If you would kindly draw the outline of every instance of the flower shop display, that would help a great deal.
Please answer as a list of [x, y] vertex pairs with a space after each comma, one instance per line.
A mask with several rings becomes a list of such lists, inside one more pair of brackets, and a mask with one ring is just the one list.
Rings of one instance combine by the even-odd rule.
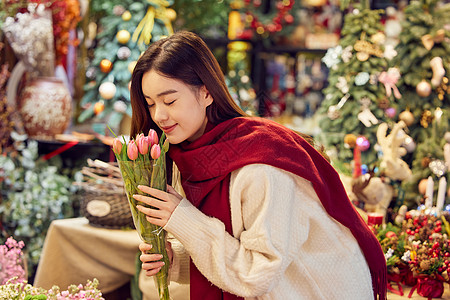
[[166, 165], [165, 154], [168, 150], [169, 144], [164, 132], [159, 140], [156, 131], [151, 129], [146, 137], [142, 132], [133, 139], [128, 142], [124, 139], [115, 138], [113, 142], [113, 150], [116, 156], [123, 179], [126, 192], [135, 227], [140, 236], [143, 241], [152, 245], [151, 253], [158, 253], [164, 255], [162, 260], [165, 264], [158, 273], [154, 277], [160, 300], [166, 300], [170, 299], [168, 285], [168, 277], [169, 261], [165, 246], [166, 240], [166, 232], [159, 226], [152, 224], [146, 220], [146, 215], [139, 211], [135, 205], [146, 205], [136, 201], [132, 196], [136, 194], [145, 194], [137, 188], [140, 184], [165, 191], [167, 187], [166, 180]]
[[0, 285], [0, 299], [19, 300], [97, 300], [104, 300], [101, 291], [97, 288], [99, 284], [98, 280], [94, 278], [93, 281], [88, 280], [84, 287], [82, 284], [76, 285], [70, 285], [67, 290], [61, 291], [60, 287], [55, 285], [51, 289], [47, 290], [35, 287], [27, 282], [18, 282], [16, 278], [12, 277], [6, 284]]
[[26, 246], [25, 252], [27, 257], [29, 277], [33, 275], [39, 260], [46, 234], [51, 222], [56, 219], [72, 217], [74, 213], [73, 206], [73, 194], [77, 191], [77, 187], [72, 184], [73, 180], [71, 176], [64, 174], [65, 170], [58, 166], [56, 157], [50, 162], [38, 157], [38, 142], [31, 140], [27, 140], [27, 135], [20, 135], [13, 131], [11, 137], [14, 143], [14, 149], [0, 156], [0, 210], [2, 229], [0, 233], [0, 241], [4, 242], [10, 235], [24, 241]]
[[[448, 212], [436, 212], [432, 210], [413, 210], [406, 212], [404, 220], [396, 224], [389, 223], [382, 226], [376, 226], [375, 231], [382, 247], [385, 253], [388, 269], [388, 289], [392, 292], [399, 295], [403, 295], [403, 290], [402, 285], [413, 286], [408, 296], [409, 298], [416, 291], [418, 295], [428, 298], [440, 298], [444, 292], [444, 283], [449, 283], [450, 263], [450, 242], [448, 238], [450, 231], [450, 216]], [[394, 289], [394, 285], [398, 285], [398, 289]]]

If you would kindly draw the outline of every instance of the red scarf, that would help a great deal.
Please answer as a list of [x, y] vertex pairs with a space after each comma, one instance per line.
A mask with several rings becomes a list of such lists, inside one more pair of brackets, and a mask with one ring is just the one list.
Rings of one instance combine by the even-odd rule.
[[[378, 241], [375, 236], [354, 208], [347, 196], [338, 174], [325, 158], [306, 141], [294, 132], [272, 121], [260, 118], [248, 118], [240, 117], [223, 122], [206, 132], [198, 139], [191, 143], [185, 143], [171, 146], [169, 154], [180, 170], [182, 183], [187, 199], [205, 214], [219, 219], [223, 222], [228, 233], [232, 234], [231, 217], [229, 194], [230, 172], [250, 164], [267, 164], [293, 173], [311, 182], [322, 204], [330, 216], [351, 230], [364, 254], [371, 273], [375, 299], [386, 300], [387, 279], [386, 264], [384, 254]], [[201, 299], [214, 300], [223, 299], [228, 300], [241, 298], [225, 292], [210, 283], [197, 269], [191, 261], [190, 283], [191, 299]]]

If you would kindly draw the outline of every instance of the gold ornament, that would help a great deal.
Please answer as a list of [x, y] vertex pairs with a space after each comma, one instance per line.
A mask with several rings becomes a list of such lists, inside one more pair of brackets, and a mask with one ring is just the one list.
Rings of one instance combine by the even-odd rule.
[[434, 117], [430, 110], [425, 110], [422, 114], [421, 118], [420, 123], [424, 128], [428, 128], [429, 124], [431, 124], [434, 118]]
[[103, 100], [101, 100], [99, 101], [94, 104], [94, 108], [93, 108], [95, 116], [96, 115], [97, 115], [104, 111], [105, 106]]
[[405, 122], [405, 123], [408, 127], [412, 125], [414, 122], [414, 115], [408, 110], [404, 111], [399, 114], [399, 119]]
[[137, 63], [137, 61], [133, 61], [129, 63], [128, 66], [128, 71], [131, 73], [133, 73], [135, 67]]
[[379, 57], [381, 57], [383, 56], [383, 52], [378, 45], [373, 44], [367, 41], [362, 39], [357, 41], [356, 42], [353, 49], [359, 53], [360, 52]]
[[421, 166], [424, 168], [428, 168], [429, 164], [430, 164], [431, 160], [429, 157], [426, 157], [422, 158], [421, 162]]
[[131, 34], [126, 30], [121, 30], [117, 32], [116, 37], [119, 43], [124, 44], [128, 43], [129, 39], [130, 41]]
[[128, 10], [126, 11], [122, 14], [122, 20], [124, 21], [128, 21], [130, 20], [132, 16], [130, 12]]
[[420, 180], [420, 181], [418, 185], [418, 190], [420, 194], [425, 195], [428, 180], [427, 179], [424, 179]]
[[113, 66], [112, 62], [107, 59], [103, 59], [100, 63], [100, 70], [104, 73], [108, 73], [112, 70]]
[[350, 148], [354, 148], [356, 146], [356, 142], [357, 138], [354, 134], [348, 134], [346, 135], [345, 135], [344, 139], [344, 143], [350, 147]]
[[435, 35], [433, 37], [431, 34], [427, 34], [421, 37], [421, 40], [424, 46], [427, 50], [431, 50], [433, 47], [435, 43], [441, 43], [445, 38], [445, 30], [443, 29], [439, 29], [441, 30], [437, 30]]
[[371, 38], [372, 41], [376, 44], [380, 45], [384, 44], [384, 43], [386, 39], [386, 35], [382, 32], [377, 32], [377, 33], [372, 35]]
[[370, 57], [368, 53], [364, 52], [358, 52], [357, 51], [356, 56], [359, 61], [365, 61], [369, 59], [369, 57]]
[[441, 84], [436, 88], [437, 95], [439, 100], [443, 101], [444, 99], [445, 94], [449, 94], [450, 92], [450, 90], [448, 86], [449, 79], [447, 77], [443, 77]]
[[419, 96], [423, 97], [427, 97], [431, 94], [432, 88], [430, 83], [425, 80], [422, 80], [416, 87], [416, 92], [417, 92]]
[[171, 8], [167, 8], [166, 11], [166, 15], [169, 20], [169, 21], [173, 22], [176, 19], [177, 15], [176, 11], [175, 10]]

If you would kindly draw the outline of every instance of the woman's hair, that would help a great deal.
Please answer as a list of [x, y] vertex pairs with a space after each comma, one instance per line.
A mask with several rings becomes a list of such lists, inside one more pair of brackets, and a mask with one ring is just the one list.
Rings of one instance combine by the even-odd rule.
[[135, 137], [137, 133], [146, 132], [151, 128], [155, 129], [160, 135], [162, 133], [153, 121], [150, 116], [147, 103], [142, 90], [142, 78], [145, 73], [152, 70], [163, 76], [170, 78], [179, 80], [197, 90], [204, 85], [211, 95], [213, 99], [212, 104], [207, 107], [207, 112], [208, 121], [214, 124], [218, 124], [224, 121], [232, 118], [246, 115], [242, 110], [235, 102], [231, 96], [226, 85], [224, 76], [217, 61], [206, 44], [200, 37], [193, 33], [185, 31], [179, 31], [172, 35], [151, 44], [137, 62], [132, 75], [131, 86], [131, 100], [132, 112], [131, 131], [130, 135]]

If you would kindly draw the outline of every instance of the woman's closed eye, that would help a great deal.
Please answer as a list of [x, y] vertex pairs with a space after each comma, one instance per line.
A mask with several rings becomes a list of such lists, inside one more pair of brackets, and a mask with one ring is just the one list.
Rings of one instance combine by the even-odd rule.
[[176, 99], [171, 101], [165, 102], [166, 105], [170, 105], [174, 103], [176, 100]]

